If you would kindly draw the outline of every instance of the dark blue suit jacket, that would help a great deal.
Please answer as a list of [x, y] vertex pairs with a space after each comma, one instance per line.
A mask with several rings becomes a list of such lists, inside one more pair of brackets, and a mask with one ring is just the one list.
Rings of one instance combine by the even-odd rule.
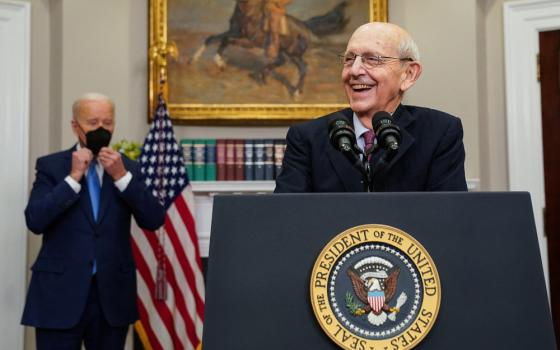
[[[464, 169], [465, 152], [462, 140], [463, 133], [461, 121], [457, 118], [443, 112], [431, 109], [411, 106], [399, 105], [393, 116], [394, 121], [400, 128], [402, 138], [398, 152], [388, 165], [384, 174], [374, 179], [374, 191], [467, 191]], [[276, 192], [359, 192], [364, 191], [361, 174], [342, 153], [336, 150], [330, 143], [328, 132], [329, 123], [336, 117], [337, 113], [342, 113], [351, 123], [353, 113], [350, 108], [323, 117], [296, 125], [289, 129], [286, 140], [287, 144], [282, 170], [276, 181]], [[375, 154], [372, 160], [373, 165], [379, 161], [385, 152], [381, 151]]]
[[135, 218], [139, 226], [153, 231], [163, 225], [165, 210], [152, 194], [147, 190], [137, 164], [123, 156], [124, 167], [132, 173], [132, 179], [122, 194], [115, 186], [113, 180], [105, 171], [101, 191], [98, 223], [94, 222], [85, 175], [82, 180], [80, 193], [76, 194], [64, 179], [70, 172], [73, 149], [56, 153], [38, 159], [36, 165], [36, 177], [25, 213], [28, 229], [37, 234], [42, 234], [42, 245], [37, 258], [32, 267], [32, 275], [22, 320], [22, 324], [43, 328], [60, 329], [69, 328], [77, 324], [85, 308], [92, 277], [92, 262], [96, 259], [98, 291], [101, 307], [108, 322], [113, 326], [123, 326], [134, 322], [138, 317], [136, 302], [136, 271], [130, 243], [131, 215]]

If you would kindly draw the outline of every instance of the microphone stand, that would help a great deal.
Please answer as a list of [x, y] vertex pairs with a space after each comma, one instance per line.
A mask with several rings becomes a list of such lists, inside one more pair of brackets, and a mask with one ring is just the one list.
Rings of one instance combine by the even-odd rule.
[[[373, 192], [372, 185], [370, 167], [369, 162], [365, 161], [366, 157], [361, 157], [358, 155], [354, 163], [354, 167], [359, 170], [362, 176], [363, 190], [365, 192]], [[358, 154], [363, 155], [363, 152], [357, 147]]]
[[367, 184], [367, 186], [368, 187], [364, 186], [366, 188], [363, 192], [374, 192], [373, 173], [374, 169], [372, 169], [368, 159], [371, 154], [377, 149], [376, 144], [373, 149], [369, 152], [362, 152], [360, 149], [360, 154], [362, 154], [362, 158], [361, 156], [363, 166], [366, 171], [366, 175], [363, 175], [364, 181], [365, 186]]
[[354, 166], [359, 169], [362, 175], [362, 180], [364, 192], [373, 192], [373, 183], [371, 175], [370, 165], [368, 161], [365, 153], [355, 144], [355, 150], [358, 154], [358, 160]]
[[[368, 161], [369, 174], [371, 181], [371, 190], [373, 193], [373, 181], [380, 176], [384, 176], [383, 175], [387, 169], [388, 165], [393, 158], [399, 150], [397, 149], [388, 148], [375, 163], [374, 167], [370, 167]], [[372, 153], [380, 148], [374, 147], [371, 153]]]
[[370, 169], [370, 165], [366, 158], [364, 157], [363, 165], [366, 173], [367, 174], [363, 174], [364, 188], [364, 192], [374, 192], [372, 177], [371, 171]]
[[362, 181], [364, 189], [364, 192], [373, 192], [373, 181], [371, 181], [371, 172], [369, 166], [369, 162], [368, 162], [366, 157], [364, 156], [362, 161], [362, 165], [360, 168], [362, 171]]
[[[367, 158], [365, 157], [363, 151], [355, 144], [346, 143], [341, 145], [339, 149], [343, 154], [362, 175], [363, 191], [367, 192], [371, 191], [370, 167], [368, 162], [363, 160]], [[362, 155], [362, 157], [359, 156]]]

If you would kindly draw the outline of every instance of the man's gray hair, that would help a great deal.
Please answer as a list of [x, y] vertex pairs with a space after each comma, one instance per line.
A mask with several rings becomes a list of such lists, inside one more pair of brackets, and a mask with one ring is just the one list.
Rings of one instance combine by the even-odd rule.
[[114, 114], [115, 108], [115, 106], [113, 101], [107, 96], [103, 94], [94, 92], [90, 92], [82, 95], [76, 99], [72, 106], [72, 114], [74, 119], [76, 118], [79, 112], [79, 109], [81, 105], [84, 101], [104, 101], [109, 102], [112, 108]]
[[414, 41], [410, 36], [405, 36], [407, 37], [402, 38], [399, 45], [399, 58], [410, 58], [414, 60], [415, 61], [419, 61], [420, 58], [419, 51], [418, 47]]

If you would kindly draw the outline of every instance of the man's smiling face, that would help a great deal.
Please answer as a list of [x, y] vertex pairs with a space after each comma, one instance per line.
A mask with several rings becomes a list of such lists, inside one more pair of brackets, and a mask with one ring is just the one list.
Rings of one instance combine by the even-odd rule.
[[351, 37], [346, 50], [346, 55], [360, 55], [350, 64], [344, 64], [342, 72], [342, 80], [348, 100], [353, 111], [361, 118], [370, 118], [378, 111], [394, 112], [402, 98], [402, 93], [410, 86], [405, 86], [407, 63], [403, 63], [397, 59], [390, 59], [377, 66], [369, 68], [363, 64], [363, 57], [381, 56], [399, 58], [400, 28], [384, 23], [370, 23], [357, 29]]

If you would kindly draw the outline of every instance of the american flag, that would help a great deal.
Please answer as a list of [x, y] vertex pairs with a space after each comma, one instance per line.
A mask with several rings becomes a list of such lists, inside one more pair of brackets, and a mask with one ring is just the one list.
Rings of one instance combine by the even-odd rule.
[[138, 291], [137, 299], [140, 319], [135, 326], [145, 349], [196, 349], [201, 342], [204, 310], [204, 283], [197, 236], [194, 219], [193, 195], [185, 169], [182, 151], [175, 138], [172, 125], [165, 101], [160, 94], [153, 122], [145, 140], [139, 160], [148, 187], [166, 208], [165, 224], [155, 233], [140, 228], [134, 223], [132, 229], [132, 243], [135, 260], [137, 265]]

